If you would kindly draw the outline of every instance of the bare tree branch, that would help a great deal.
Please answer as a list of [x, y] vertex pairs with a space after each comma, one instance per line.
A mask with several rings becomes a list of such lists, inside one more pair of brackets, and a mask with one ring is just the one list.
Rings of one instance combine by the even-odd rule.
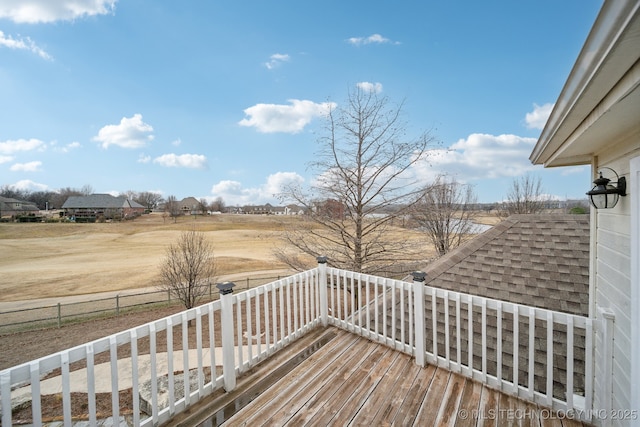
[[277, 250], [279, 259], [294, 268], [303, 261], [311, 260], [320, 255], [327, 256], [332, 265], [360, 272], [379, 273], [406, 261], [414, 261], [420, 257], [420, 249], [408, 243], [402, 234], [392, 230], [392, 224], [409, 213], [413, 204], [417, 202], [420, 190], [414, 177], [409, 173], [411, 168], [425, 157], [436, 140], [426, 132], [414, 139], [406, 139], [406, 125], [401, 119], [401, 106], [393, 107], [386, 97], [379, 98], [376, 94], [358, 89], [349, 93], [345, 107], [328, 112], [325, 133], [320, 139], [320, 147], [311, 166], [318, 176], [308, 195], [299, 187], [290, 187], [283, 192], [282, 199], [304, 206], [309, 213], [304, 221], [285, 230], [286, 247]]
[[196, 306], [198, 302], [208, 291], [211, 283], [216, 281], [216, 264], [211, 243], [207, 241], [203, 233], [192, 230], [182, 232], [176, 243], [170, 245], [167, 249], [166, 256], [160, 267], [160, 289], [170, 292], [174, 296], [188, 309]]

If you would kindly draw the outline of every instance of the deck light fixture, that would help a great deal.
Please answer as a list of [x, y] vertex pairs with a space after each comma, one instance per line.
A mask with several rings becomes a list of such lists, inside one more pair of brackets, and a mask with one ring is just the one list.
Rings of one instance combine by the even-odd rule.
[[626, 196], [626, 181], [625, 177], [619, 177], [615, 171], [609, 168], [602, 168], [611, 170], [616, 175], [617, 182], [610, 184], [611, 180], [603, 177], [602, 170], [599, 171], [599, 177], [593, 182], [595, 185], [592, 190], [586, 193], [589, 197], [591, 204], [597, 209], [602, 209], [613, 208], [617, 203], [620, 196]]

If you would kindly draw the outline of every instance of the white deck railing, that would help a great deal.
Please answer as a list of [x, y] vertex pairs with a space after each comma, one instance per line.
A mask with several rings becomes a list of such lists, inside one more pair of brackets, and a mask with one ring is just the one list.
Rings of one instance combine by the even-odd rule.
[[[561, 411], [574, 411], [572, 415], [589, 420], [593, 401], [593, 337], [596, 330], [601, 334], [599, 341], [606, 343], [611, 337], [601, 335], [608, 329], [587, 318], [424, 286], [424, 275], [414, 274], [414, 282], [388, 279], [327, 267], [323, 258], [318, 267], [238, 294], [232, 294], [232, 284], [220, 284], [221, 296], [219, 300], [132, 329], [5, 370], [0, 372], [1, 425], [12, 425], [12, 409], [21, 404], [31, 405], [32, 424], [42, 426], [42, 399], [45, 394], [57, 393], [62, 401], [61, 417], [66, 425], [72, 425], [71, 392], [86, 394], [89, 421], [93, 424], [104, 415], [96, 411], [96, 395], [105, 387], [111, 396], [112, 418], [119, 420], [121, 405], [132, 408], [130, 418], [134, 425], [155, 425], [164, 422], [214, 391], [223, 388], [229, 391], [235, 387], [236, 377], [317, 326], [334, 325], [414, 356], [418, 364], [432, 363], [480, 381], [498, 389]], [[118, 389], [131, 389], [131, 402], [122, 402]]]

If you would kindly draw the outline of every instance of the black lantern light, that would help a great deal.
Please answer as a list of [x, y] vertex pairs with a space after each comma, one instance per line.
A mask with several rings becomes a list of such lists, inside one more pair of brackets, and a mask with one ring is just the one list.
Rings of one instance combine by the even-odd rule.
[[617, 203], [620, 196], [626, 196], [626, 179], [623, 177], [618, 177], [616, 172], [609, 168], [604, 168], [611, 170], [616, 176], [617, 182], [610, 184], [611, 180], [603, 177], [601, 169], [599, 172], [599, 177], [594, 182], [595, 185], [592, 190], [586, 193], [589, 197], [591, 204], [597, 209], [613, 208]]

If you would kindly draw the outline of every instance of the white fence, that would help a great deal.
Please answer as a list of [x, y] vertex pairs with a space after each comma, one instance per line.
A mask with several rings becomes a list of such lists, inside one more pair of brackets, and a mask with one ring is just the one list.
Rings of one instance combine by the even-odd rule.
[[[1, 425], [12, 425], [12, 409], [30, 404], [32, 424], [43, 424], [42, 401], [48, 393], [57, 393], [62, 403], [59, 415], [66, 425], [72, 425], [72, 396], [85, 396], [89, 421], [93, 423], [106, 414], [97, 413], [97, 400], [105, 381], [111, 409], [107, 416], [119, 420], [123, 405], [133, 425], [158, 425], [221, 387], [229, 391], [235, 387], [236, 377], [315, 327], [333, 325], [415, 356], [417, 364], [433, 363], [475, 379], [508, 393], [563, 411], [575, 410], [588, 419], [593, 400], [593, 334], [597, 324], [592, 319], [458, 293], [424, 286], [424, 274], [415, 273], [413, 283], [366, 275], [327, 267], [323, 258], [318, 267], [238, 294], [231, 293], [232, 284], [219, 284], [220, 300], [0, 372]], [[130, 395], [122, 394], [123, 389], [130, 390]]]

